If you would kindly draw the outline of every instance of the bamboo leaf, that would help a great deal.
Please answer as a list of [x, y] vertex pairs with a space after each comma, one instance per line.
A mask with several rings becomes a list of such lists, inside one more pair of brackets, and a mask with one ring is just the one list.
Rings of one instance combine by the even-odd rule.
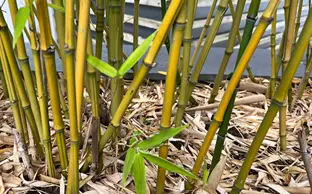
[[144, 158], [140, 155], [142, 154], [137, 154], [135, 157], [135, 159], [132, 168], [132, 174], [134, 179], [136, 191], [137, 194], [146, 194], [146, 173], [145, 169]]
[[126, 181], [128, 176], [131, 171], [135, 158], [137, 153], [135, 149], [133, 148], [129, 148], [129, 150], [127, 152], [125, 160], [123, 169], [122, 182], [122, 186], [124, 189], [125, 183]]
[[13, 48], [14, 48], [18, 39], [22, 33], [23, 30], [26, 24], [26, 22], [30, 13], [30, 8], [28, 7], [23, 7], [19, 9], [17, 13], [16, 18], [14, 29], [13, 44]]
[[53, 9], [60, 12], [64, 12], [65, 14], [65, 8], [61, 6], [50, 3], [48, 3], [48, 6]]
[[181, 132], [181, 131], [187, 127], [187, 125], [184, 125], [184, 126], [162, 130], [157, 134], [153, 136], [149, 139], [140, 142], [134, 147], [138, 147], [140, 150], [144, 150], [149, 149], [155, 147], [159, 145], [163, 142], [176, 135]]
[[123, 77], [142, 57], [148, 49], [155, 36], [157, 31], [154, 32], [154, 33], [149, 36], [149, 37], [145, 39], [143, 43], [135, 49], [122, 65], [118, 71], [118, 75], [121, 77]]
[[93, 56], [89, 55], [88, 55], [87, 59], [88, 63], [90, 63], [92, 65], [98, 70], [106, 75], [110, 77], [116, 77], [117, 75], [117, 70], [113, 67], [107, 63]]
[[146, 159], [162, 168], [166, 169], [169, 171], [177, 173], [184, 176], [192, 178], [197, 180], [201, 180], [199, 178], [190, 172], [168, 161], [164, 159], [154, 155], [150, 154], [150, 153], [139, 150], [140, 154]]

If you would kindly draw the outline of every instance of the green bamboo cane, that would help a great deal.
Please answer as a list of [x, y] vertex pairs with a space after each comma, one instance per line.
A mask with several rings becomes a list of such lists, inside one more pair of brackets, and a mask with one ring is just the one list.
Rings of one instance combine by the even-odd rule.
[[[17, 57], [21, 68], [25, 83], [26, 90], [29, 97], [31, 108], [33, 112], [35, 119], [36, 124], [41, 140], [42, 138], [42, 124], [41, 120], [39, 107], [38, 103], [35, 89], [31, 71], [29, 64], [28, 56], [27, 55], [25, 46], [23, 36], [20, 36], [17, 40], [16, 46], [17, 52]], [[9, 4], [10, 11], [12, 20], [14, 25], [16, 25], [16, 21], [17, 7], [16, 0], [12, 0], [8, 2]]]
[[3, 72], [2, 64], [0, 62], [0, 78], [3, 92], [3, 96], [5, 99], [9, 97], [7, 85], [5, 81], [4, 73]]
[[[66, 103], [65, 100], [64, 95], [65, 97], [65, 92], [63, 88], [64, 87], [60, 81], [58, 81], [59, 99], [60, 98], [61, 107], [63, 111], [64, 115], [66, 119], [69, 119], [69, 114], [68, 110], [69, 111]], [[64, 84], [67, 83], [67, 79], [66, 81], [66, 83], [65, 80], [64, 80], [65, 83]], [[64, 57], [65, 59], [65, 56]], [[66, 60], [65, 61], [66, 63]]]
[[40, 156], [43, 156], [42, 146], [41, 148], [40, 144], [40, 137], [36, 124], [32, 110], [30, 107], [30, 103], [27, 95], [26, 92], [20, 71], [16, 61], [12, 45], [12, 42], [9, 33], [9, 31], [2, 12], [0, 12], [0, 28], [1, 26], [0, 34], [1, 40], [3, 44], [4, 50], [7, 56], [11, 71], [13, 77], [15, 78], [14, 81], [18, 94], [21, 100], [21, 103], [23, 108], [33, 135], [37, 150]]
[[[225, 51], [218, 73], [214, 82], [214, 84], [208, 103], [213, 103], [215, 102], [215, 98], [218, 94], [219, 88], [224, 75], [224, 73], [228, 63], [231, 56], [234, 51], [234, 47], [236, 38], [236, 36], [239, 32], [239, 29], [240, 23], [244, 9], [245, 4], [246, 0], [241, 0], [237, 2], [236, 12], [232, 14], [234, 15], [233, 20], [227, 44]], [[230, 4], [231, 6], [231, 0], [229, 0]]]
[[[240, 80], [240, 78], [243, 73], [259, 42], [268, 25], [269, 25], [272, 19], [274, 13], [278, 6], [279, 0], [271, 0], [268, 5], [262, 16], [258, 25], [254, 32], [252, 37], [241, 57], [237, 66], [228, 85], [228, 87], [224, 94], [217, 111], [214, 116], [212, 121], [210, 125], [203, 144], [200, 149], [199, 153], [192, 171], [194, 174], [198, 174], [199, 171], [204, 158], [209, 148], [213, 138], [218, 128], [224, 119], [224, 115], [231, 99], [233, 95]], [[189, 182], [186, 186], [186, 189], [191, 189], [193, 180], [189, 178]]]
[[[100, 139], [99, 149], [101, 155], [103, 149], [118, 127], [119, 127], [124, 114], [131, 101], [132, 100], [149, 71], [153, 66], [157, 55], [170, 28], [177, 15], [178, 12], [182, 6], [183, 0], [173, 0], [170, 4], [168, 11], [160, 26], [152, 44], [144, 60], [143, 65], [141, 65], [137, 75], [129, 87], [124, 97], [112, 119], [107, 129]], [[84, 168], [89, 165], [91, 160], [89, 154], [88, 157], [88, 161], [84, 164]]]
[[[29, 144], [29, 140], [28, 131], [26, 119], [24, 111], [22, 105], [21, 107], [21, 103], [18, 103], [18, 106], [20, 114], [22, 127], [23, 136], [25, 143], [26, 144], [28, 145]], [[21, 101], [19, 97], [17, 96], [19, 102]]]
[[105, 4], [104, 0], [96, 0], [96, 11], [95, 9], [96, 17], [96, 43], [95, 48], [96, 46], [95, 52], [95, 56], [100, 59], [101, 59], [102, 53], [102, 44], [103, 40], [104, 22], [104, 12]]
[[216, 6], [217, 2], [217, 0], [214, 0], [209, 11], [203, 28], [198, 41], [193, 54], [190, 63], [190, 70], [194, 66], [198, 53], [201, 47], [201, 45], [205, 36], [210, 25], [210, 22]]
[[270, 46], [271, 48], [271, 73], [270, 82], [267, 91], [266, 96], [269, 100], [274, 95], [276, 84], [276, 77], [277, 73], [276, 72], [276, 14], [275, 12], [274, 17], [271, 26], [271, 34], [270, 38], [271, 42]]
[[307, 84], [312, 70], [312, 59], [311, 54], [310, 59], [308, 65], [306, 67], [305, 72], [303, 78], [302, 78], [298, 88], [298, 90], [295, 97], [293, 99], [291, 106], [291, 110], [293, 110], [294, 106], [296, 102], [296, 101], [301, 99]]
[[[167, 5], [166, 0], [161, 0], [161, 12], [162, 18], [163, 20], [167, 11]], [[164, 42], [168, 53], [170, 52], [170, 41], [169, 36], [167, 36]]]
[[47, 80], [48, 84], [51, 103], [53, 118], [53, 122], [56, 133], [56, 137], [60, 158], [60, 163], [63, 175], [66, 175], [65, 171], [68, 165], [67, 153], [65, 141], [64, 126], [60, 105], [60, 100], [58, 90], [58, 85], [56, 69], [55, 56], [55, 50], [53, 45], [53, 41], [51, 32], [48, 11], [47, 2], [42, 0], [36, 0], [36, 5], [38, 17], [38, 21], [40, 30], [40, 49], [42, 50], [44, 63], [45, 65]]
[[[15, 123], [15, 129], [13, 129], [13, 131], [19, 152], [19, 155], [22, 159], [24, 166], [26, 172], [31, 180], [34, 176], [34, 172], [32, 168], [30, 166], [30, 160], [27, 153], [23, 153], [26, 151], [27, 152], [27, 148], [26, 150], [24, 145], [25, 140], [23, 138], [22, 123], [19, 108], [19, 103], [14, 86], [12, 75], [9, 67], [8, 62], [5, 51], [2, 41], [0, 41], [0, 51], [1, 59], [5, 76], [5, 80], [8, 86], [8, 90], [9, 96], [10, 101]], [[15, 130], [16, 133], [14, 133]]]
[[[298, 0], [289, 0], [285, 1], [285, 17], [287, 20], [287, 24], [285, 27], [285, 36], [284, 49], [282, 61], [282, 76], [283, 78], [283, 73], [287, 66], [291, 55], [293, 39], [294, 39], [295, 27], [296, 15], [298, 3]], [[285, 151], [286, 149], [287, 144], [286, 137], [287, 134], [286, 129], [286, 122], [287, 104], [287, 100], [286, 100], [281, 108], [279, 117], [280, 121], [279, 123], [280, 125], [280, 143], [281, 151]], [[290, 97], [288, 94], [288, 98]]]
[[[181, 92], [180, 96], [184, 95], [185, 97], [183, 104], [186, 104], [189, 100], [191, 96], [193, 90], [197, 82], [205, 61], [211, 48], [217, 32], [221, 24], [223, 18], [227, 9], [228, 4], [228, 0], [221, 0], [218, 6], [217, 12], [215, 18], [211, 27], [209, 30], [209, 35], [206, 39], [203, 47], [198, 60], [197, 61], [194, 70], [191, 75], [190, 77], [187, 91], [183, 94]], [[186, 107], [184, 106], [185, 107], [180, 106], [177, 110], [177, 114], [181, 116], [182, 114], [183, 116]]]
[[[224, 144], [225, 136], [226, 135], [230, 120], [232, 111], [234, 107], [234, 103], [237, 93], [236, 89], [232, 95], [228, 105], [226, 108], [225, 114], [218, 133], [217, 140], [214, 153], [213, 155], [213, 159], [211, 165], [210, 172], [211, 172], [219, 161]], [[256, 22], [260, 4], [260, 0], [253, 0], [249, 8], [247, 18], [246, 25], [245, 23], [244, 31], [238, 54], [236, 61], [236, 63], [235, 70], [238, 65], [243, 54], [251, 38], [254, 27]]]
[[[184, 33], [183, 42], [183, 55], [182, 72], [182, 76], [180, 89], [179, 93], [181, 94], [185, 94], [187, 92], [188, 84], [189, 69], [190, 55], [191, 48], [192, 34], [192, 28], [194, 20], [194, 14], [196, 3], [194, 0], [192, 1], [187, 2], [187, 20]], [[183, 113], [180, 112], [176, 115], [175, 120], [175, 126], [177, 127], [182, 125]], [[179, 95], [178, 103], [178, 107], [183, 107], [187, 105], [185, 102], [186, 102], [185, 95]]]
[[[139, 23], [139, 8], [140, 0], [134, 0], [134, 17], [133, 21], [134, 19], [133, 26], [133, 50], [135, 50], [138, 46], [138, 39]], [[134, 76], [137, 74], [138, 68], [138, 64], [136, 63], [133, 68], [133, 72]]]
[[[54, 15], [56, 27], [56, 30], [58, 38], [59, 47], [60, 51], [60, 55], [62, 62], [62, 66], [64, 77], [64, 82], [66, 87], [67, 82], [67, 78], [65, 56], [64, 47], [65, 49], [65, 12], [57, 11], [58, 10], [54, 11]], [[58, 5], [56, 6], [64, 7], [63, 0], [52, 0], [53, 4]], [[63, 95], [62, 98], [63, 100]]]
[[[165, 91], [163, 105], [162, 116], [160, 124], [160, 130], [165, 130], [171, 127], [171, 115], [173, 102], [174, 98], [174, 94], [176, 89], [176, 77], [179, 59], [180, 53], [180, 49], [182, 44], [183, 34], [185, 26], [186, 18], [186, 7], [184, 3], [176, 20], [173, 30], [173, 37], [172, 44], [170, 48], [168, 64], [165, 87]], [[156, 188], [156, 194], [161, 194], [164, 192], [166, 172], [165, 168], [158, 167], [157, 181]], [[168, 146], [166, 142], [159, 148], [159, 156], [166, 159], [168, 154]]]
[[[122, 16], [121, 11], [122, 13], [122, 2], [124, 1], [118, 0], [108, 0], [108, 13], [109, 17], [108, 24], [109, 28], [108, 47], [108, 60], [109, 64], [116, 68], [114, 69], [119, 69], [123, 62], [122, 57], [123, 42], [122, 41], [123, 33], [122, 29], [123, 23]], [[112, 78], [111, 85], [111, 93], [112, 97], [111, 110], [111, 115], [114, 115], [122, 99], [123, 95], [123, 78]], [[120, 126], [116, 132], [117, 137], [120, 133]]]
[[[50, 131], [48, 111], [47, 102], [47, 98], [44, 85], [43, 82], [43, 77], [42, 73], [43, 73], [41, 65], [40, 53], [37, 34], [36, 33], [36, 27], [34, 21], [34, 16], [32, 10], [28, 18], [28, 22], [30, 31], [30, 42], [33, 56], [33, 60], [35, 71], [35, 75], [37, 86], [38, 97], [39, 101], [39, 105], [42, 122], [42, 136], [43, 136], [42, 140], [44, 147], [45, 151], [45, 155], [48, 171], [49, 176], [54, 177], [55, 177], [55, 169], [52, 154], [51, 138]], [[31, 2], [31, 0], [26, 0], [25, 2], [28, 7]]]
[[290, 86], [293, 78], [295, 74], [306, 49], [308, 44], [307, 40], [311, 37], [312, 33], [312, 13], [309, 13], [298, 41], [294, 49], [288, 64], [284, 72], [284, 77], [281, 81], [276, 91], [271, 104], [268, 110], [265, 115], [265, 116], [258, 129], [255, 137], [250, 147], [245, 160], [238, 176], [236, 180], [232, 189], [231, 194], [237, 194], [241, 191], [243, 187], [249, 171], [253, 162], [264, 139], [277, 113], [282, 105], [287, 94], [288, 89]]

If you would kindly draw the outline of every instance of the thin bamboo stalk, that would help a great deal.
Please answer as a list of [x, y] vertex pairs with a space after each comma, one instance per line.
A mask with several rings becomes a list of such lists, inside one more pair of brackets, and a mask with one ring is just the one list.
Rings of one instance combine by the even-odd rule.
[[291, 106], [291, 110], [293, 110], [294, 106], [296, 102], [296, 101], [301, 99], [307, 84], [312, 70], [312, 59], [311, 54], [309, 62], [306, 69], [305, 68], [305, 72], [303, 78], [302, 78], [297, 91], [296, 95], [293, 99]]
[[299, 29], [300, 25], [302, 10], [303, 4], [303, 0], [299, 0], [298, 10], [295, 26], [295, 30], [294, 37], [295, 37], [293, 42], [293, 46], [295, 45], [298, 34]]
[[26, 172], [30, 179], [34, 178], [34, 172], [30, 165], [30, 161], [25, 144], [22, 133], [23, 133], [22, 128], [22, 123], [19, 108], [19, 103], [14, 86], [13, 80], [8, 63], [3, 43], [0, 40], [0, 51], [1, 59], [5, 76], [5, 80], [8, 86], [9, 98], [11, 103], [11, 107], [13, 112], [15, 124], [15, 129], [13, 129], [14, 136], [17, 143], [19, 154], [19, 155], [22, 159]]
[[[133, 28], [133, 50], [135, 50], [138, 46], [138, 39], [139, 23], [139, 6], [140, 0], [135, 0], [134, 3], [134, 17], [133, 21], [134, 19]], [[134, 77], [137, 73], [138, 69], [138, 64], [136, 63], [133, 68]]]
[[95, 56], [100, 59], [101, 59], [102, 51], [103, 33], [104, 31], [104, 12], [105, 4], [104, 0], [96, 0], [96, 11], [95, 9], [96, 17], [96, 43]]
[[[153, 67], [156, 57], [171, 26], [176, 17], [178, 12], [182, 6], [183, 0], [173, 0], [168, 8], [168, 12], [162, 22], [151, 46], [144, 60], [143, 65], [141, 65], [138, 73], [129, 87], [124, 97], [112, 119], [107, 129], [100, 139], [99, 147], [100, 155], [103, 149], [110, 138], [111, 138], [115, 131], [120, 125], [121, 120], [126, 110], [147, 74], [149, 70]], [[89, 166], [90, 162], [86, 162], [83, 167]], [[88, 159], [92, 156], [88, 155]]]
[[[234, 47], [236, 39], [236, 37], [239, 33], [239, 29], [240, 23], [244, 9], [245, 4], [246, 0], [241, 0], [237, 2], [236, 12], [232, 13], [233, 15], [233, 20], [227, 44], [225, 51], [218, 73], [214, 82], [214, 84], [208, 103], [213, 103], [215, 102], [215, 98], [218, 94], [219, 88], [224, 75], [225, 70], [228, 64], [229, 60], [231, 56], [234, 51]], [[229, 0], [229, 4], [231, 8], [232, 2], [231, 4], [232, 0]]]
[[[191, 48], [192, 34], [192, 28], [194, 20], [194, 15], [196, 3], [194, 0], [192, 1], [187, 2], [187, 17], [184, 35], [183, 40], [183, 50], [182, 71], [182, 76], [180, 89], [179, 93], [181, 94], [185, 94], [187, 92], [188, 84], [189, 69], [190, 55]], [[188, 104], [185, 104], [186, 101], [185, 97], [187, 96], [183, 95], [179, 95], [178, 103], [178, 107], [184, 107]], [[182, 115], [180, 111], [179, 114], [180, 115], [176, 115], [175, 120], [175, 126], [177, 127], [182, 125], [183, 113]]]
[[[122, 11], [123, 5], [123, 0], [108, 0], [108, 13], [109, 17], [108, 24], [109, 29], [108, 44], [108, 60], [109, 64], [116, 68], [114, 69], [119, 69], [123, 61], [122, 57], [123, 41], [123, 21], [122, 17], [123, 9]], [[115, 113], [122, 99], [124, 90], [123, 87], [123, 78], [112, 78], [111, 83], [111, 97], [112, 101], [111, 106], [111, 113], [112, 117]], [[120, 125], [116, 131], [116, 135], [119, 136], [120, 132]]]
[[[192, 171], [194, 174], [198, 174], [203, 160], [207, 152], [213, 138], [218, 128], [222, 122], [226, 111], [232, 96], [239, 82], [241, 76], [244, 71], [258, 44], [261, 38], [267, 27], [270, 23], [272, 19], [274, 13], [278, 5], [279, 0], [273, 0], [269, 2], [269, 3], [261, 18], [259, 23], [253, 34], [253, 35], [248, 45], [243, 53], [230, 81], [227, 88], [221, 101], [218, 109], [213, 118], [213, 120], [210, 125], [203, 144], [201, 148]], [[188, 184], [186, 185], [186, 189], [192, 188], [192, 179], [190, 179]]]
[[[298, 0], [286, 0], [285, 3], [285, 18], [287, 22], [287, 24], [285, 27], [285, 36], [284, 49], [282, 61], [282, 76], [283, 78], [283, 73], [287, 66], [291, 55], [293, 39], [294, 39], [296, 15], [298, 4]], [[281, 108], [279, 117], [280, 121], [279, 123], [280, 125], [280, 145], [281, 151], [285, 151], [286, 149], [287, 144], [286, 137], [287, 134], [286, 129], [286, 120], [287, 104], [287, 100], [286, 100]]]
[[14, 80], [15, 86], [18, 93], [19, 98], [20, 96], [22, 106], [25, 112], [26, 117], [33, 134], [37, 150], [40, 156], [43, 156], [42, 146], [41, 148], [40, 144], [40, 137], [36, 124], [32, 110], [30, 107], [30, 104], [29, 99], [27, 95], [19, 68], [17, 64], [12, 46], [12, 42], [10, 38], [9, 31], [2, 12], [0, 12], [0, 28], [1, 26], [0, 35], [1, 39], [10, 67], [12, 75], [15, 79]]
[[2, 88], [3, 93], [3, 97], [6, 99], [7, 98], [9, 98], [8, 90], [4, 75], [2, 65], [0, 62], [0, 77]]
[[[35, 71], [35, 76], [37, 85], [37, 89], [39, 102], [40, 114], [42, 122], [42, 140], [44, 147], [45, 151], [45, 155], [48, 171], [48, 175], [52, 177], [55, 177], [55, 169], [53, 160], [52, 155], [51, 137], [50, 132], [49, 120], [47, 102], [47, 98], [44, 85], [45, 85], [43, 79], [43, 72], [41, 66], [40, 52], [39, 48], [38, 39], [36, 32], [36, 27], [34, 21], [34, 17], [33, 12], [31, 12], [29, 18], [28, 16], [28, 21], [30, 32], [30, 42], [33, 56], [33, 60]], [[29, 0], [26, 0], [26, 5], [29, 6], [29, 4], [33, 1]]]
[[52, 109], [53, 119], [54, 128], [56, 132], [56, 138], [59, 152], [61, 169], [63, 174], [66, 175], [65, 171], [68, 165], [67, 153], [66, 149], [64, 129], [64, 125], [61, 111], [57, 77], [55, 61], [55, 50], [53, 45], [53, 41], [51, 31], [48, 12], [47, 2], [42, 0], [36, 0], [36, 5], [38, 17], [38, 21], [40, 30], [40, 49], [42, 50], [46, 73]]
[[194, 65], [199, 51], [199, 50], [202, 44], [204, 38], [210, 25], [210, 22], [216, 6], [217, 2], [217, 0], [214, 0], [209, 11], [203, 28], [198, 41], [193, 54], [190, 63], [190, 68], [191, 70]]
[[[198, 80], [201, 71], [207, 56], [211, 48], [217, 32], [221, 24], [223, 18], [227, 9], [228, 4], [228, 0], [221, 0], [218, 6], [217, 12], [215, 18], [211, 27], [209, 30], [209, 35], [206, 39], [203, 47], [198, 60], [197, 61], [194, 70], [191, 75], [189, 79], [188, 89], [187, 89], [186, 93], [182, 94], [181, 92], [180, 96], [184, 94], [185, 98], [183, 104], [186, 104], [189, 100], [191, 96], [193, 90]], [[177, 110], [177, 115], [183, 115], [186, 107], [184, 106], [185, 107], [180, 106]]]
[[[221, 124], [220, 129], [218, 133], [216, 145], [210, 170], [211, 172], [219, 161], [220, 159], [221, 153], [223, 149], [224, 142], [228, 127], [231, 116], [232, 111], [234, 107], [237, 93], [237, 89], [235, 89], [232, 95], [228, 105], [225, 112], [222, 123]], [[240, 45], [240, 47], [236, 61], [235, 69], [236, 69], [241, 58], [251, 38], [252, 34], [257, 18], [256, 18], [258, 13], [260, 4], [260, 0], [253, 0], [249, 8], [248, 12], [247, 21], [245, 25], [242, 41]]]
[[270, 36], [271, 44], [270, 43], [271, 51], [271, 74], [270, 81], [266, 95], [268, 99], [269, 99], [274, 96], [275, 89], [276, 85], [276, 74], [277, 76], [276, 69], [276, 14], [275, 12], [274, 17], [271, 26], [271, 38]]
[[[24, 111], [22, 105], [21, 107], [21, 103], [19, 103], [18, 102], [18, 106], [20, 114], [22, 126], [23, 137], [26, 145], [27, 144], [28, 145], [29, 144], [29, 140], [28, 131], [26, 119]], [[17, 96], [18, 97], [18, 101], [20, 102], [21, 101], [19, 97]]]
[[[161, 0], [161, 10], [162, 18], [163, 20], [167, 11], [167, 4], [166, 0]], [[168, 53], [170, 52], [170, 40], [169, 36], [167, 36], [164, 42]]]
[[[29, 97], [31, 109], [32, 109], [36, 124], [41, 140], [42, 138], [42, 124], [40, 114], [40, 112], [35, 89], [31, 71], [29, 64], [28, 56], [27, 55], [23, 37], [24, 36], [20, 36], [18, 39], [16, 44], [17, 56], [22, 72], [24, 78], [26, 90]], [[10, 12], [12, 20], [14, 25], [16, 24], [16, 20], [17, 8], [16, 0], [12, 0], [8, 2], [9, 4]]]
[[[64, 95], [65, 97], [65, 91], [64, 91], [62, 83], [61, 84], [59, 80], [58, 82], [59, 96], [62, 110], [63, 110], [64, 115], [66, 119], [69, 119], [69, 115], [68, 111], [69, 111], [66, 103], [65, 100]], [[65, 83], [65, 80], [64, 81]]]
[[308, 40], [312, 35], [312, 13], [309, 13], [303, 28], [302, 32], [294, 49], [288, 64], [284, 72], [284, 77], [281, 81], [276, 91], [271, 104], [265, 115], [265, 116], [258, 129], [255, 137], [250, 147], [245, 160], [238, 176], [236, 180], [232, 189], [231, 194], [238, 194], [242, 189], [244, 185], [247, 176], [253, 162], [257, 154], [262, 142], [268, 131], [277, 113], [280, 109], [287, 94], [287, 91], [298, 68], [301, 60], [303, 56], [308, 44]]
[[[65, 50], [65, 13], [63, 12], [58, 11], [54, 11], [54, 15], [56, 27], [56, 31], [57, 33], [60, 52], [60, 57], [62, 61], [62, 66], [64, 77], [64, 81], [66, 87], [67, 81], [67, 75], [66, 70], [67, 70], [66, 66], [65, 55], [64, 48]], [[56, 6], [64, 7], [63, 0], [52, 0], [53, 4], [58, 5]], [[59, 97], [63, 99], [63, 96], [61, 96]]]
[[[183, 36], [186, 20], [186, 7], [185, 2], [181, 9], [175, 23], [173, 30], [173, 38], [171, 42], [172, 44], [170, 48], [168, 64], [166, 79], [166, 84], [163, 104], [163, 108], [161, 121], [160, 126], [161, 130], [165, 130], [171, 127], [171, 115], [173, 102], [174, 98], [174, 94], [176, 89], [176, 77], [179, 59]], [[166, 169], [158, 167], [157, 181], [156, 188], [156, 194], [162, 194], [164, 191]], [[160, 148], [159, 152], [159, 156], [166, 159], [168, 154], [168, 146], [165, 142]]]

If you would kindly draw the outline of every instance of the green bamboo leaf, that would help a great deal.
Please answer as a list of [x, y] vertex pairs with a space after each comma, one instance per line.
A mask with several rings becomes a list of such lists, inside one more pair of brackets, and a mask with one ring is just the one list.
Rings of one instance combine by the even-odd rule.
[[181, 132], [181, 131], [187, 127], [187, 125], [185, 125], [180, 127], [167, 129], [162, 130], [157, 134], [146, 140], [139, 142], [135, 147], [139, 148], [140, 150], [144, 150], [149, 149], [155, 147], [159, 145], [163, 142], [176, 135]]
[[98, 70], [106, 75], [110, 77], [116, 77], [117, 75], [117, 70], [113, 67], [107, 63], [93, 56], [89, 55], [87, 57], [88, 64], [89, 63], [92, 65]]
[[50, 3], [48, 3], [48, 6], [53, 9], [60, 12], [64, 12], [65, 14], [65, 8], [61, 6]]
[[137, 153], [135, 149], [133, 148], [129, 148], [129, 150], [127, 152], [123, 168], [122, 183], [122, 187], [124, 187], [128, 176], [131, 171], [132, 167], [133, 164]]
[[122, 65], [119, 69], [118, 71], [118, 75], [121, 77], [122, 77], [138, 62], [148, 49], [155, 36], [157, 31], [154, 32], [154, 33], [149, 36], [149, 37], [144, 40], [142, 44], [135, 49]]
[[184, 176], [192, 178], [197, 180], [201, 180], [199, 178], [190, 172], [168, 161], [160, 157], [150, 154], [150, 153], [139, 150], [140, 154], [146, 159], [162, 168], [166, 169], [169, 171], [177, 173]]
[[13, 44], [13, 48], [14, 48], [18, 39], [22, 33], [23, 30], [26, 24], [27, 19], [30, 14], [30, 8], [28, 7], [23, 7], [19, 9], [17, 13], [16, 18], [14, 29]]
[[209, 175], [209, 173], [207, 167], [207, 163], [208, 162], [204, 161], [203, 170], [203, 190], [205, 188]]
[[146, 194], [146, 173], [145, 169], [144, 158], [139, 154], [137, 154], [135, 158], [134, 162], [132, 166], [132, 173], [134, 180], [136, 191], [137, 194]]

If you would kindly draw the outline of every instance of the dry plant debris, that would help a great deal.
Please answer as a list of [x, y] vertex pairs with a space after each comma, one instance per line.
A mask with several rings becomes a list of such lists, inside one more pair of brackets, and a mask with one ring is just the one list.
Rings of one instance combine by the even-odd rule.
[[[300, 101], [296, 103], [294, 110], [287, 113], [287, 150], [283, 153], [279, 151], [279, 127], [277, 115], [262, 145], [254, 162], [242, 193], [249, 194], [279, 193], [284, 194], [306, 194], [310, 193], [309, 183], [300, 151], [297, 133], [303, 129], [302, 123], [304, 119], [308, 126], [312, 126], [312, 87], [309, 85]], [[161, 113], [164, 88], [164, 84], [160, 83], [147, 82], [140, 90], [127, 111], [123, 120], [122, 137], [118, 142], [112, 142], [104, 149], [104, 170], [100, 175], [95, 177], [92, 173], [80, 174], [81, 178], [80, 184], [81, 190], [88, 194], [99, 193], [135, 193], [134, 185], [131, 177], [127, 180], [126, 187], [123, 191], [121, 185], [124, 152], [127, 148], [128, 141], [136, 130], [142, 138], [148, 138], [150, 134], [157, 132]], [[221, 168], [216, 168], [218, 172], [214, 172], [214, 180], [220, 182], [212, 185], [210, 180], [204, 189], [202, 183], [198, 183], [198, 189], [193, 193], [219, 193], [224, 194], [229, 192], [238, 173], [258, 127], [271, 101], [262, 98], [260, 94], [264, 92], [263, 87], [268, 85], [268, 80], [262, 79], [262, 84], [257, 87], [249, 87], [255, 85], [245, 78], [236, 98], [240, 99], [256, 95], [260, 98], [253, 103], [243, 103], [236, 105], [233, 111], [228, 134], [225, 143]], [[53, 141], [53, 149], [54, 159], [60, 178], [56, 179], [46, 176], [46, 169], [43, 161], [37, 160], [35, 155], [32, 155], [32, 165], [36, 171], [34, 180], [30, 180], [24, 175], [25, 169], [23, 165], [18, 159], [18, 153], [13, 136], [14, 123], [9, 100], [0, 100], [0, 194], [7, 193], [64, 193], [66, 183], [60, 174], [58, 153], [56, 145]], [[204, 109], [194, 107], [207, 105], [211, 90], [210, 84], [197, 84], [192, 96], [199, 104], [192, 106], [194, 111], [188, 111], [184, 121], [190, 125], [183, 133], [169, 141], [169, 160], [189, 170], [193, 166], [207, 128], [216, 108]], [[167, 172], [166, 189], [167, 193], [182, 193], [186, 179], [176, 174]], [[148, 192], [153, 194], [156, 183], [157, 167], [146, 161], [146, 171]], [[88, 130], [91, 122], [91, 111], [90, 100], [87, 93], [85, 93], [85, 103], [83, 121], [83, 136], [89, 136]], [[111, 102], [107, 86], [103, 84], [101, 88], [102, 108], [109, 107]], [[215, 143], [215, 138], [206, 157], [208, 168], [211, 161]], [[307, 139], [307, 152], [311, 153], [312, 138], [310, 130]], [[81, 155], [86, 152], [87, 144], [90, 144], [91, 138], [82, 145]], [[300, 81], [293, 80], [294, 92]], [[221, 99], [224, 89], [220, 89], [217, 100]], [[32, 138], [29, 142], [29, 150], [32, 154]], [[69, 134], [66, 130], [67, 142], [69, 144]], [[159, 150], [152, 150], [152, 153], [157, 154]], [[107, 126], [101, 125], [103, 132]], [[0, 87], [0, 99], [3, 95]], [[69, 125], [68, 120], [64, 119], [67, 126]], [[130, 83], [126, 82], [125, 90]], [[53, 125], [52, 117], [49, 124]], [[53, 140], [56, 133], [52, 132]], [[225, 87], [228, 82], [223, 82]]]

